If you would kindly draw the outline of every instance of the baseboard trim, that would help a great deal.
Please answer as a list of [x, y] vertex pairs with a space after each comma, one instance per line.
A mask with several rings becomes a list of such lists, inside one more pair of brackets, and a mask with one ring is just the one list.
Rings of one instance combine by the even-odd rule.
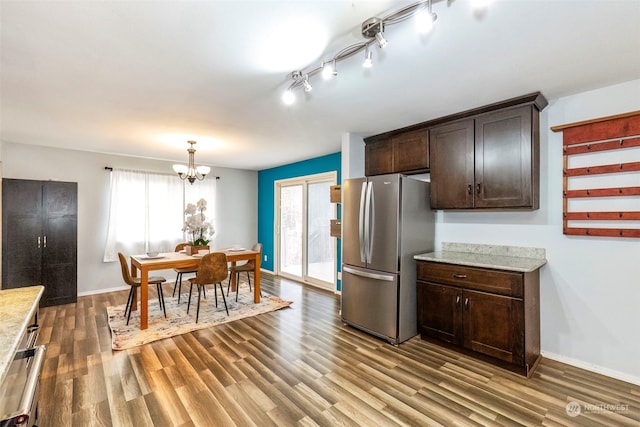
[[112, 292], [125, 290], [129, 290], [129, 286], [128, 285], [124, 285], [122, 286], [121, 286], [96, 290], [80, 292], [78, 292], [77, 296], [88, 296], [95, 295]]
[[541, 351], [541, 355], [546, 358], [592, 372], [640, 386], [640, 377], [638, 377], [621, 372], [608, 368], [582, 361], [582, 360], [572, 358], [545, 351]]

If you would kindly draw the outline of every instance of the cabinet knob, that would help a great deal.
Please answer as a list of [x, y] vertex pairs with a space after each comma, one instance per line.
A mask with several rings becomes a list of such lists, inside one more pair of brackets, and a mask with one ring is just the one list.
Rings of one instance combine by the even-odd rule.
[[457, 296], [456, 299], [456, 305], [459, 305], [461, 299], [460, 296]]
[[37, 238], [37, 248], [40, 249], [41, 247], [41, 238], [39, 235]]
[[476, 193], [479, 195], [481, 191], [481, 185], [482, 184], [478, 183], [476, 185]]
[[470, 184], [468, 184], [467, 189], [468, 194], [471, 195], [472, 193], [472, 185]]
[[464, 305], [465, 303], [465, 308], [468, 308], [469, 300], [468, 298], [465, 298], [465, 302]]

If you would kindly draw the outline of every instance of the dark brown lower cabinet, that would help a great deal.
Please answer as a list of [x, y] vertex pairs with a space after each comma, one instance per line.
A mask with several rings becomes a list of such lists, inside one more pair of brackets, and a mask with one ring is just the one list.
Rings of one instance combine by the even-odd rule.
[[418, 261], [417, 266], [418, 328], [422, 338], [443, 344], [524, 375], [530, 376], [540, 357], [539, 308], [539, 271], [523, 273]]
[[41, 306], [60, 305], [77, 301], [77, 183], [70, 182], [2, 179], [2, 289], [9, 289], [43, 284], [45, 290], [40, 302]]

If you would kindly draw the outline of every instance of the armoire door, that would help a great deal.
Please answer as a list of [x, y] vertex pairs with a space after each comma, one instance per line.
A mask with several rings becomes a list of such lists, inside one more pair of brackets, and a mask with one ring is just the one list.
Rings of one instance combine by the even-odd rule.
[[8, 289], [37, 285], [41, 284], [42, 244], [42, 183], [38, 181], [9, 179], [3, 179], [2, 197], [3, 201], [2, 206], [3, 217], [2, 228], [3, 237], [2, 248], [2, 289]]
[[59, 305], [77, 301], [77, 184], [68, 182], [47, 182], [43, 184], [42, 199], [43, 234], [42, 251], [42, 281], [45, 286], [44, 301], [43, 305]]
[[11, 179], [3, 179], [2, 209], [3, 213], [2, 270], [2, 288], [6, 289], [37, 285], [43, 285], [45, 289], [40, 306], [60, 305], [77, 301], [77, 183], [50, 181], [42, 181]]

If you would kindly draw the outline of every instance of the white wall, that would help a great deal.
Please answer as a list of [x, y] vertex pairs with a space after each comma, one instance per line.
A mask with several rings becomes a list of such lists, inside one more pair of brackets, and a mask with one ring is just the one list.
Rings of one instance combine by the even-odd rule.
[[[78, 183], [78, 291], [80, 295], [122, 287], [122, 279], [118, 263], [103, 263], [103, 258], [109, 207], [109, 172], [104, 170], [104, 166], [159, 172], [168, 172], [172, 171], [170, 162], [130, 157], [51, 148], [32, 145], [9, 143], [5, 141], [1, 145], [2, 173], [3, 178], [70, 181]], [[217, 185], [215, 220], [215, 243], [220, 247], [238, 243], [249, 246], [257, 241], [257, 172], [215, 167], [206, 179], [213, 179], [220, 175]], [[175, 279], [173, 271], [161, 271], [170, 282]], [[176, 224], [180, 230], [183, 224]]]
[[550, 132], [549, 127], [553, 126], [633, 111], [640, 110], [640, 79], [626, 83], [552, 100], [541, 116], [541, 155], [540, 210], [528, 212], [437, 212], [436, 243], [439, 249], [443, 241], [539, 247], [546, 249], [548, 264], [541, 269], [541, 345], [544, 356], [640, 384], [640, 262], [640, 239], [566, 236], [562, 232], [562, 133]]

